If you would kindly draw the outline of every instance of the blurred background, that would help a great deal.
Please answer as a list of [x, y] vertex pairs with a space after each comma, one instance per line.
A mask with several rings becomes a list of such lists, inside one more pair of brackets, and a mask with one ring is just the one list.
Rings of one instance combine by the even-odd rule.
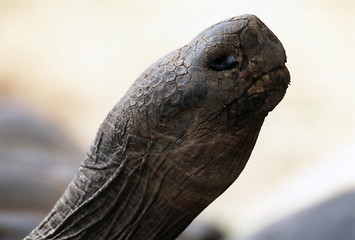
[[[231, 239], [279, 239], [293, 239], [301, 222], [309, 226], [319, 220], [348, 219], [347, 223], [355, 224], [355, 207], [347, 208], [344, 200], [339, 208], [328, 207], [338, 199], [352, 199], [355, 188], [355, 81], [354, 77], [355, 39], [355, 2], [351, 0], [272, 0], [268, 1], [254, 0], [170, 0], [128, 1], [120, 0], [88, 1], [0, 0], [0, 236], [22, 236], [37, 223], [52, 206], [74, 174], [95, 135], [100, 123], [137, 77], [156, 60], [167, 53], [186, 44], [202, 30], [217, 22], [233, 16], [249, 13], [257, 15], [278, 37], [283, 44], [288, 57], [287, 66], [291, 74], [291, 85], [284, 99], [266, 119], [253, 153], [245, 170], [234, 184], [199, 216], [196, 221], [217, 227]], [[325, 222], [319, 229], [315, 226], [309, 230], [322, 234], [335, 224]], [[279, 222], [286, 224], [287, 218], [291, 233], [280, 232]], [[333, 209], [333, 215], [320, 215], [328, 209]], [[301, 212], [305, 220], [293, 221]], [[274, 226], [279, 230], [270, 238]], [[312, 210], [312, 214], [317, 220], [306, 216]], [[327, 239], [323, 238], [301, 238], [297, 239]], [[349, 229], [335, 230], [344, 233]], [[351, 239], [336, 237], [332, 239]]]

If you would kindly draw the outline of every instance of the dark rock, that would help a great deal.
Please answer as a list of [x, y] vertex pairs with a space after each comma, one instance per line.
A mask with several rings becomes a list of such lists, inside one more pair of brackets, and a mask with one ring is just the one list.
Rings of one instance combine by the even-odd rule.
[[355, 210], [354, 206], [355, 200], [355, 190], [354, 190], [336, 196], [315, 206], [295, 214], [273, 224], [246, 239], [247, 240], [307, 240], [332, 240], [337, 239], [342, 240], [355, 239]]
[[225, 236], [223, 232], [217, 227], [211, 224], [207, 224], [194, 221], [188, 226], [185, 230], [177, 239], [178, 240], [221, 240], [225, 239]]

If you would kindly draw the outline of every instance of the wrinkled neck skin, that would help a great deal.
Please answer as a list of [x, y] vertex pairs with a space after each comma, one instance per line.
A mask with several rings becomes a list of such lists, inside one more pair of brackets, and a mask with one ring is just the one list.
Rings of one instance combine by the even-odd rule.
[[220, 22], [205, 30], [187, 45], [167, 55], [148, 68], [136, 81], [124, 97], [107, 116], [98, 131], [97, 135], [76, 175], [50, 213], [37, 228], [24, 239], [103, 239], [175, 239], [197, 215], [232, 184], [245, 167], [256, 141], [265, 116], [282, 100], [289, 82], [289, 74], [285, 66], [286, 58], [282, 45], [273, 33], [254, 15], [244, 15]]

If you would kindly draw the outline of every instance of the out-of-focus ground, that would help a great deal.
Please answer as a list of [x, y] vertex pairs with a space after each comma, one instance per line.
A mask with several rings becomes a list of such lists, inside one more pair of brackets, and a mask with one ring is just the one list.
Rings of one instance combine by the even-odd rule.
[[355, 65], [355, 2], [351, 0], [325, 1], [290, 0], [250, 1], [223, 0], [217, 1], [200, 0], [144, 1], [80, 1], [0, 0], [0, 100], [19, 102], [46, 119], [55, 122], [63, 128], [68, 136], [84, 150], [88, 148], [103, 118], [143, 70], [156, 60], [167, 53], [186, 44], [203, 29], [221, 20], [246, 13], [255, 14], [276, 34], [283, 44], [288, 57], [287, 65], [291, 74], [291, 85], [285, 98], [266, 120], [254, 151], [246, 168], [240, 177], [227, 191], [199, 216], [200, 221], [213, 222], [234, 236], [244, 236], [288, 215], [316, 204], [327, 198], [355, 188], [355, 155], [353, 150], [355, 141]]

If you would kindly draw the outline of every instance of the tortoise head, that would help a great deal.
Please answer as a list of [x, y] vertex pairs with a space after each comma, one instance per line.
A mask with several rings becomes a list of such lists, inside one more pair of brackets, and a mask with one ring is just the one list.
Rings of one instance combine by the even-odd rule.
[[[265, 117], [282, 99], [289, 84], [290, 76], [285, 64], [286, 56], [282, 45], [275, 35], [254, 15], [244, 15], [223, 21], [204, 30], [188, 44], [160, 59], [138, 78], [122, 102], [122, 106], [131, 106], [126, 110], [137, 119], [135, 128], [139, 133], [133, 133], [158, 142], [172, 142], [173, 147], [166, 147], [159, 153], [167, 159], [170, 166], [176, 166], [175, 172], [170, 180], [190, 194], [182, 194], [180, 205], [190, 206], [191, 202], [185, 201], [187, 195], [192, 194], [198, 205], [205, 206], [202, 202], [209, 203], [226, 189], [240, 174], [250, 155]], [[174, 201], [179, 202], [179, 198], [172, 194]]]
[[205, 131], [232, 131], [245, 125], [252, 125], [263, 120], [268, 113], [282, 100], [288, 86], [290, 77], [288, 70], [285, 66], [286, 56], [282, 45], [275, 35], [254, 15], [245, 15], [225, 20], [206, 29], [185, 46], [165, 56], [154, 64], [140, 76], [121, 102], [121, 107], [131, 106], [133, 114], [137, 115], [137, 109], [147, 116], [146, 123], [140, 122], [136, 129], [141, 129], [140, 134], [153, 138], [156, 134], [176, 138], [186, 137], [189, 131], [190, 137], [193, 132], [200, 136]]
[[241, 126], [246, 123], [252, 124], [256, 121], [262, 119], [280, 102], [284, 95], [288, 86], [290, 78], [287, 68], [285, 67], [286, 59], [285, 52], [282, 45], [275, 35], [255, 16], [251, 15], [244, 15], [239, 17], [228, 19], [210, 27], [201, 33], [194, 39], [190, 43], [187, 48], [187, 54], [184, 62], [188, 69], [191, 79], [192, 85], [197, 86], [197, 96], [201, 95], [200, 89], [204, 89], [205, 98], [202, 104], [204, 109], [209, 112], [223, 112], [227, 108], [229, 112], [229, 120], [224, 124]]

